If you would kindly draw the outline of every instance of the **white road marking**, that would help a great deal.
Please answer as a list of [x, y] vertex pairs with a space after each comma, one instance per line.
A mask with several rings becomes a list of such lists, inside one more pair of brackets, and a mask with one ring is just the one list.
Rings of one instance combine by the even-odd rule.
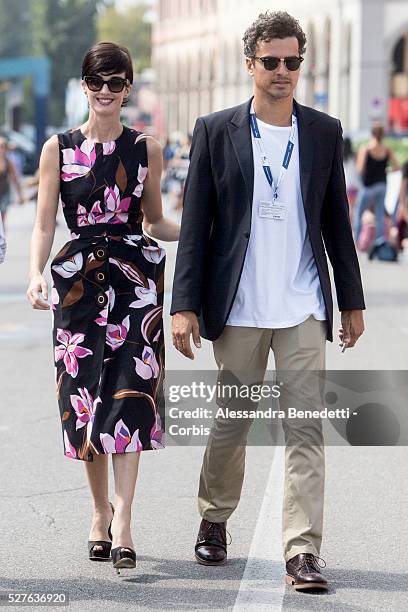
[[249, 610], [281, 611], [285, 590], [285, 568], [282, 551], [282, 506], [284, 479], [285, 447], [277, 445], [274, 455], [258, 519], [243, 576], [233, 610], [237, 612], [245, 612]]

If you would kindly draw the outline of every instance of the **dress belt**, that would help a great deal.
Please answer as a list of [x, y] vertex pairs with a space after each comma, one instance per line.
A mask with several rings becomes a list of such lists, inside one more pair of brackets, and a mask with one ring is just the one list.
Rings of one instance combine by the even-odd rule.
[[132, 224], [130, 223], [126, 224], [122, 223], [118, 224], [110, 223], [97, 223], [97, 224], [78, 227], [69, 227], [72, 236], [74, 234], [80, 238], [110, 236], [121, 236], [137, 234], [143, 234], [142, 224]]

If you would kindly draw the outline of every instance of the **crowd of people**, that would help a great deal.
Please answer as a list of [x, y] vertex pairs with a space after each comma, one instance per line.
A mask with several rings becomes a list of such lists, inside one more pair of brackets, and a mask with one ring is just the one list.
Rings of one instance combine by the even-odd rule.
[[[371, 138], [354, 152], [353, 143], [350, 137], [346, 136], [343, 142], [343, 158], [346, 184], [350, 210], [350, 218], [357, 247], [360, 252], [367, 252], [370, 258], [391, 259], [396, 260], [399, 251], [402, 259], [408, 260], [408, 160], [401, 166], [391, 148], [384, 144], [384, 127], [379, 123], [374, 123], [371, 130]], [[171, 206], [178, 211], [182, 210], [184, 186], [189, 166], [189, 154], [191, 143], [191, 134], [184, 138], [177, 134], [173, 139], [167, 138], [163, 152], [164, 160], [163, 167], [162, 192], [168, 195]], [[392, 212], [388, 211], [385, 205], [387, 186], [387, 173], [402, 171], [399, 193], [394, 202]]]
[[[384, 142], [384, 129], [381, 124], [376, 123], [372, 125], [370, 141], [358, 147], [357, 155], [353, 151], [352, 142], [347, 136], [344, 140], [344, 150], [343, 155], [345, 175], [351, 217], [356, 245], [360, 252], [368, 252], [370, 260], [376, 257], [381, 259], [396, 260], [398, 251], [402, 253], [403, 259], [408, 259], [408, 159], [401, 167], [393, 152]], [[385, 204], [387, 188], [387, 173], [402, 170], [399, 193], [393, 198], [391, 211], [387, 210]]]
[[189, 164], [189, 156], [191, 145], [191, 133], [184, 138], [178, 136], [171, 140], [168, 138], [163, 149], [163, 176], [161, 185], [162, 193], [168, 195], [171, 207], [179, 212], [182, 208], [184, 186], [187, 175]]
[[[377, 257], [396, 261], [398, 252], [402, 260], [408, 260], [408, 158], [401, 166], [391, 148], [384, 144], [384, 128], [379, 122], [372, 125], [370, 140], [359, 147], [355, 153], [351, 137], [345, 136], [343, 143], [343, 160], [352, 227], [357, 248], [361, 252], [367, 252], [370, 259]], [[167, 138], [163, 148], [163, 172], [161, 184], [162, 193], [168, 197], [169, 206], [176, 211], [182, 211], [184, 187], [188, 172], [191, 141], [191, 134], [185, 135], [177, 134], [172, 138]], [[12, 196], [13, 188], [17, 196], [17, 200], [21, 205], [28, 199], [23, 196], [22, 181], [22, 172], [14, 157], [12, 145], [4, 137], [0, 137], [0, 263], [4, 260], [6, 248], [5, 229], [8, 209], [13, 200]], [[401, 179], [399, 193], [394, 203], [393, 212], [386, 210], [385, 202], [387, 189], [387, 173], [401, 170]], [[29, 188], [38, 186], [38, 171], [34, 176], [25, 180], [25, 187]]]

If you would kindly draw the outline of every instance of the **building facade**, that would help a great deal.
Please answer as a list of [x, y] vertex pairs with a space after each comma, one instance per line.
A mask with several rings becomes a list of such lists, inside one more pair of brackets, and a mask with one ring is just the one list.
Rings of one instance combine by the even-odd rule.
[[252, 90], [252, 81], [246, 72], [242, 38], [244, 31], [260, 13], [268, 9], [287, 11], [298, 19], [307, 36], [306, 52], [295, 96], [299, 102], [312, 106], [340, 118], [346, 132], [366, 129], [375, 118], [387, 122], [391, 97], [394, 104], [408, 104], [408, 0], [293, 0], [278, 5], [259, 0], [156, 0], [157, 17], [153, 34], [153, 63], [156, 73], [156, 86], [161, 105], [164, 129], [167, 134], [191, 131], [198, 116], [239, 103], [249, 98]]

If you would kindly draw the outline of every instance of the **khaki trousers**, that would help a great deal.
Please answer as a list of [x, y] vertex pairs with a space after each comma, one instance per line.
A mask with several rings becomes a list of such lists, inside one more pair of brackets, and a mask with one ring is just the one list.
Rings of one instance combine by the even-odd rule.
[[[319, 556], [322, 537], [325, 469], [323, 437], [321, 419], [300, 420], [296, 419], [283, 419], [282, 423], [285, 436], [285, 474], [282, 525], [283, 552], [285, 561], [300, 553], [308, 552]], [[295, 370], [299, 386], [313, 394], [319, 393], [310, 386], [310, 370], [325, 370], [326, 321], [318, 321], [311, 316], [304, 322], [291, 328], [269, 329], [245, 327], [226, 326], [221, 335], [213, 344], [214, 354], [220, 373], [224, 370], [235, 372], [242, 383], [263, 381], [270, 349], [274, 352], [276, 371]], [[200, 476], [198, 502], [200, 515], [210, 522], [225, 522], [238, 505], [243, 484], [245, 465], [246, 437], [251, 424], [250, 420], [225, 419], [215, 419], [207, 444]], [[281, 410], [294, 405], [289, 392], [280, 397], [279, 401]]]

